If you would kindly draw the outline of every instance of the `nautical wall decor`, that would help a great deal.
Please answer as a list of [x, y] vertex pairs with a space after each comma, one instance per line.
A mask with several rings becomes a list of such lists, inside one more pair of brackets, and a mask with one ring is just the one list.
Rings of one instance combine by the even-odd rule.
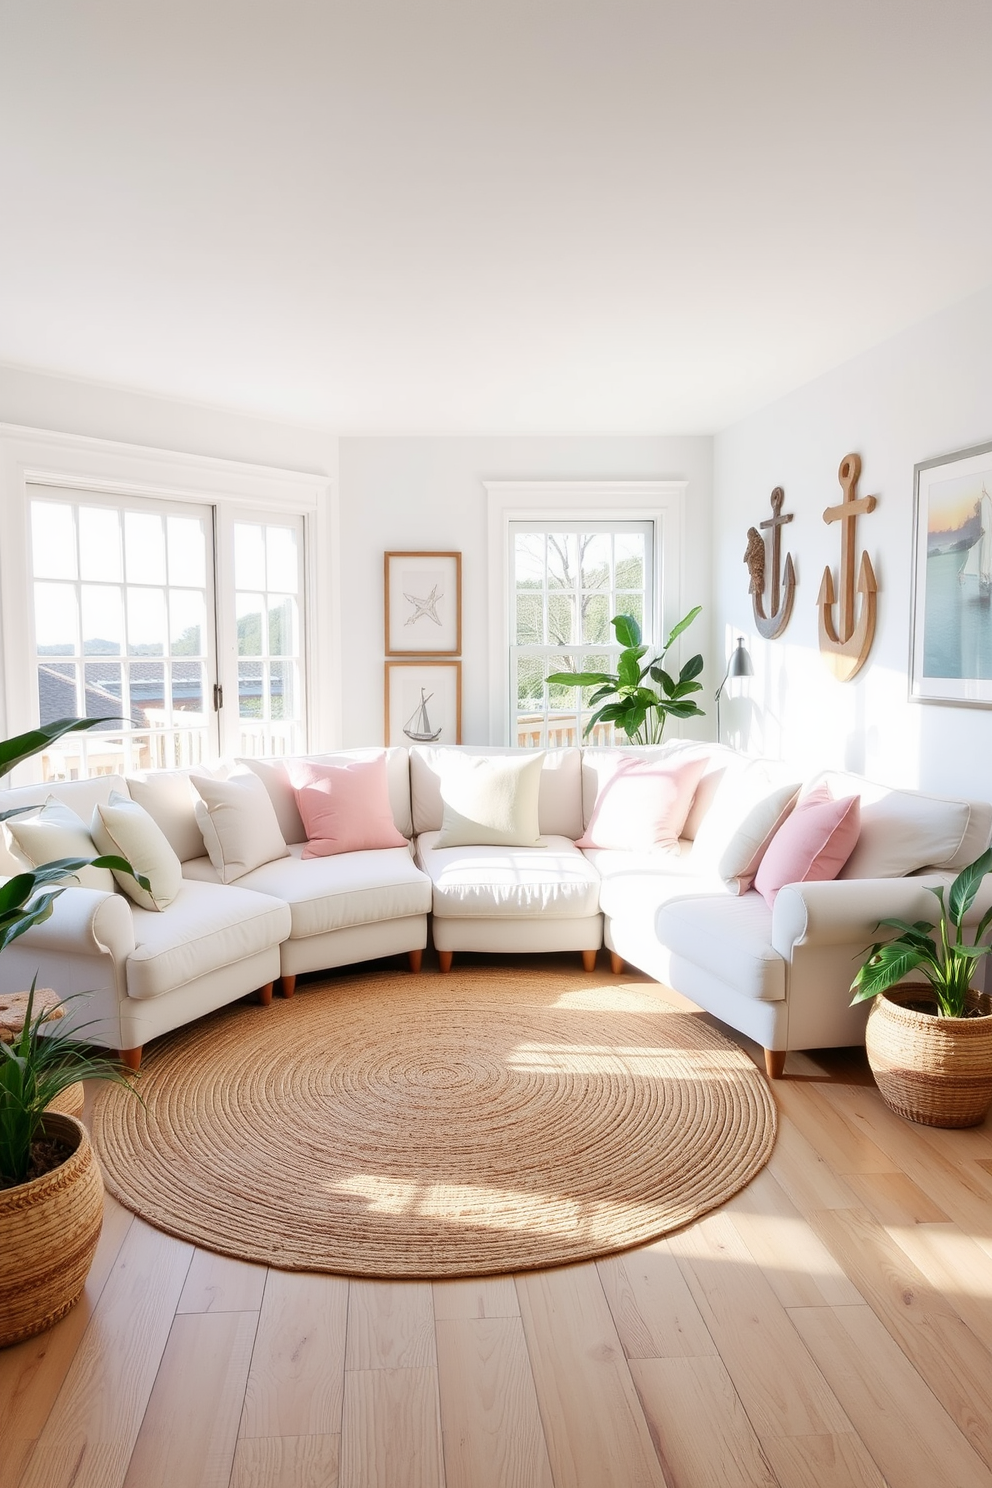
[[419, 655], [456, 656], [461, 652], [461, 552], [400, 552], [384, 553], [384, 621], [385, 651], [387, 656]]
[[915, 467], [915, 507], [910, 698], [933, 702], [992, 707], [992, 444], [983, 444], [922, 462]]
[[456, 744], [461, 742], [461, 661], [434, 661], [425, 659], [414, 661], [386, 661], [385, 666], [384, 718], [385, 723], [384, 742], [388, 746], [418, 743]]
[[[875, 496], [857, 497], [857, 485], [861, 472], [861, 458], [852, 452], [841, 461], [837, 475], [844, 494], [841, 503], [827, 508], [822, 515], [825, 523], [841, 522], [841, 553], [838, 597], [830, 567], [825, 568], [818, 596], [819, 644], [821, 653], [838, 680], [849, 681], [858, 673], [867, 659], [874, 636], [877, 613], [877, 581], [867, 552], [863, 551], [858, 566], [856, 552], [857, 517], [873, 512], [878, 502]], [[860, 607], [856, 600], [856, 589], [860, 599]]]
[[787, 553], [783, 572], [781, 561], [781, 527], [794, 519], [792, 513], [783, 515], [784, 492], [782, 487], [775, 487], [771, 494], [772, 516], [760, 522], [760, 529], [771, 531], [769, 614], [765, 613], [764, 602], [768, 556], [765, 539], [757, 528], [749, 527], [744, 561], [748, 568], [755, 626], [763, 637], [770, 639], [778, 637], [787, 627], [792, 611], [796, 582], [792, 555]]

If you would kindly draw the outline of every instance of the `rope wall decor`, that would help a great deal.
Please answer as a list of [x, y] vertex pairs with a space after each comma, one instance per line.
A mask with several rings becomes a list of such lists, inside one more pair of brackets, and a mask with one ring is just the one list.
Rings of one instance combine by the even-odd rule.
[[775, 1105], [751, 1060], [698, 1017], [666, 1006], [646, 985], [564, 971], [482, 967], [441, 975], [376, 972], [309, 984], [291, 1003], [226, 1009], [153, 1045], [140, 1083], [144, 1106], [109, 1085], [96, 1093], [92, 1132], [111, 1192], [149, 1222], [180, 1237], [226, 1254], [279, 1267], [378, 1277], [424, 1278], [508, 1272], [586, 1259], [642, 1243], [684, 1224], [730, 1197], [764, 1166], [775, 1138]]

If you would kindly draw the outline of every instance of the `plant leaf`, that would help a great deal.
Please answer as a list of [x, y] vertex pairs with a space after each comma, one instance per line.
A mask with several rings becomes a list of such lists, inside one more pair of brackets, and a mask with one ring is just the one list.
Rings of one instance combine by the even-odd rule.
[[696, 606], [680, 621], [674, 627], [668, 637], [664, 647], [665, 653], [670, 648], [675, 639], [689, 627], [701, 612], [703, 606]]
[[97, 724], [113, 722], [130, 722], [122, 717], [111, 716], [102, 718], [66, 718], [54, 721], [37, 729], [0, 742], [0, 776], [7, 774], [18, 764], [43, 750], [50, 744], [67, 733], [87, 729]]
[[851, 985], [852, 1005], [871, 998], [895, 985], [911, 971], [923, 964], [926, 958], [920, 949], [894, 941], [880, 947], [860, 969]]
[[639, 647], [642, 638], [640, 627], [635, 617], [625, 614], [618, 614], [611, 619], [611, 624], [615, 631], [618, 643], [624, 647]]
[[948, 915], [959, 932], [964, 917], [972, 906], [982, 879], [992, 868], [992, 848], [989, 848], [975, 861], [960, 872], [951, 885], [948, 896]]
[[617, 678], [610, 674], [595, 672], [558, 672], [548, 676], [546, 680], [548, 684], [557, 685], [586, 687], [587, 686], [608, 685], [614, 689], [617, 684]]
[[680, 671], [679, 678], [680, 683], [684, 683], [690, 681], [696, 677], [702, 672], [704, 663], [701, 654], [696, 654], [687, 661]]

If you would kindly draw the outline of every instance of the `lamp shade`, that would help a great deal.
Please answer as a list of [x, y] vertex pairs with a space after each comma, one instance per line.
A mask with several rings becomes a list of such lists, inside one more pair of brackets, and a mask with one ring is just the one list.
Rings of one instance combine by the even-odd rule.
[[754, 672], [753, 665], [749, 653], [745, 647], [743, 637], [739, 637], [736, 647], [731, 656], [727, 674], [727, 678], [745, 677], [752, 676]]

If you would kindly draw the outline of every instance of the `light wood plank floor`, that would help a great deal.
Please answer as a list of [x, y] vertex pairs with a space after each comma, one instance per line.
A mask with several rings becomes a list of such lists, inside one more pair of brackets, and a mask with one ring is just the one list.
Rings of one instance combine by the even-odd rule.
[[992, 1488], [992, 1126], [955, 1134], [911, 1126], [885, 1110], [858, 1050], [790, 1056], [777, 1094], [781, 1138], [766, 1170], [732, 1202], [676, 1235], [621, 1256], [557, 1270], [475, 1281], [409, 1284], [283, 1273], [228, 1260], [159, 1234], [108, 1198], [103, 1236], [83, 1302], [54, 1331], [0, 1354], [0, 1488], [555, 1488], [980, 1488]]

